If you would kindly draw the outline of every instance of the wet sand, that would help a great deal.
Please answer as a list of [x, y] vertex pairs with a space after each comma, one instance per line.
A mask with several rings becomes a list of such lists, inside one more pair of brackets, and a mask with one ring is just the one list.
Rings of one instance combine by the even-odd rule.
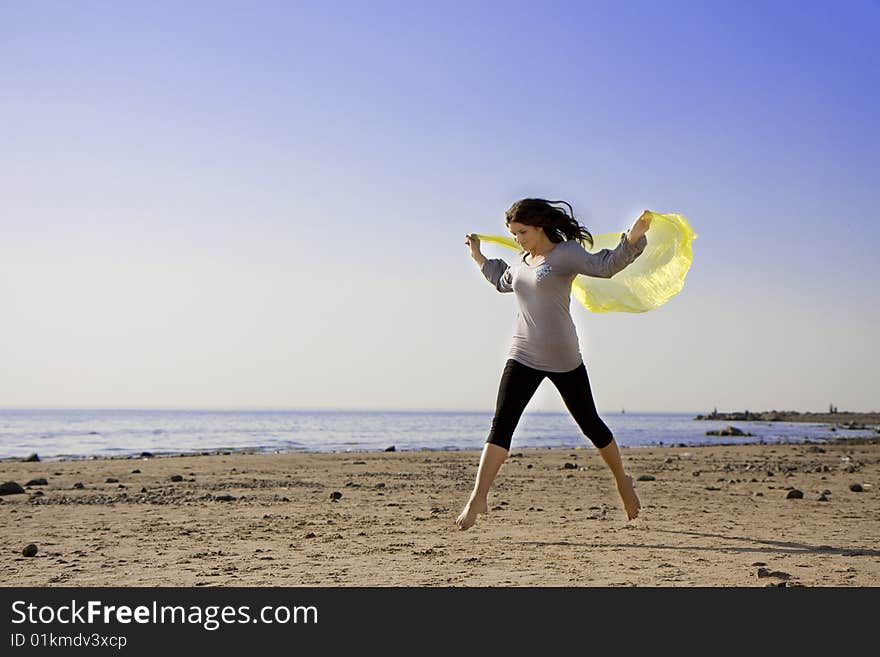
[[[464, 533], [454, 523], [472, 485], [480, 453], [476, 451], [309, 454], [232, 454], [46, 462], [0, 461], [0, 482], [17, 481], [27, 492], [0, 496], [2, 524], [0, 586], [550, 586], [880, 586], [880, 443], [856, 440], [834, 444], [726, 445], [622, 449], [624, 461], [635, 482], [644, 509], [638, 520], [627, 522], [611, 476], [594, 449], [514, 449], [501, 471], [489, 499], [490, 512]], [[35, 557], [24, 557], [21, 551], [31, 542], [39, 548]], [[791, 489], [803, 492], [802, 499], [787, 499]], [[25, 484], [43, 477], [47, 485]]]

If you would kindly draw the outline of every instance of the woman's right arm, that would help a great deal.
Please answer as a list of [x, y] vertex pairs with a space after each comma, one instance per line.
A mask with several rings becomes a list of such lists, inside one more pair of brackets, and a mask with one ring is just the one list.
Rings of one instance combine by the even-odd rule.
[[500, 292], [512, 292], [512, 278], [510, 269], [506, 262], [500, 259], [488, 259], [480, 252], [480, 240], [476, 235], [472, 234], [465, 237], [465, 244], [469, 246], [471, 251], [471, 256], [478, 264], [482, 273], [493, 286]]

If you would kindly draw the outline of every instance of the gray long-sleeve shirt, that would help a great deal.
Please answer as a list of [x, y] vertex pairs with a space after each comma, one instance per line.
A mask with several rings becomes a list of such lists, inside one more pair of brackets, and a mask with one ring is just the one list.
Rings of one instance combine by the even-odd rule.
[[576, 241], [559, 242], [538, 264], [530, 265], [525, 262], [526, 252], [520, 252], [512, 266], [500, 259], [488, 259], [481, 267], [481, 273], [501, 292], [515, 292], [519, 307], [509, 357], [532, 368], [550, 372], [566, 372], [577, 368], [582, 362], [576, 331], [570, 312], [570, 299], [572, 283], [578, 274], [608, 279], [630, 264], [643, 252], [648, 241], [644, 235], [635, 245], [628, 242], [624, 232], [616, 249], [603, 249], [595, 253], [588, 252]]

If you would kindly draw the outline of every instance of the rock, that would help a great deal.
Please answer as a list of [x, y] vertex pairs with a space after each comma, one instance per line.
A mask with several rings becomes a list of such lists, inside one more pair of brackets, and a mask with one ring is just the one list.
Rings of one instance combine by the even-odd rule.
[[11, 481], [0, 484], [0, 495], [22, 494], [26, 492], [22, 486], [16, 482]]
[[828, 497], [824, 494], [820, 494], [820, 495], [817, 499], [817, 501], [826, 502], [828, 501]]
[[33, 557], [37, 554], [38, 550], [37, 546], [34, 544], [28, 544], [22, 551], [23, 556], [28, 557]]
[[563, 469], [577, 469], [577, 466], [574, 464], [569, 462], [565, 462], [563, 466]]
[[757, 492], [755, 492], [754, 495], [756, 497], [763, 497], [764, 495], [764, 493], [759, 491]]
[[396, 447], [393, 445], [390, 446], [384, 449], [385, 452], [394, 452], [396, 451]]
[[330, 494], [330, 497], [331, 501], [336, 501], [342, 498], [342, 493], [338, 491], [335, 491]]
[[170, 476], [170, 481], [175, 482], [179, 482], [183, 481], [183, 476], [178, 474]]
[[152, 453], [147, 451], [143, 451], [140, 455], [141, 458], [152, 458], [153, 456], [153, 454]]
[[119, 481], [117, 478], [109, 477], [105, 480], [105, 483], [118, 483]]
[[29, 486], [39, 486], [48, 485], [47, 479], [43, 478], [37, 478], [29, 481], [24, 485]]
[[38, 455], [37, 453], [33, 453], [23, 459], [23, 462], [40, 462], [41, 460]]
[[309, 539], [316, 538], [316, 534], [313, 532], [308, 532], [304, 537], [304, 538]]
[[786, 494], [786, 499], [801, 499], [805, 496], [802, 491], [795, 489], [793, 489]]
[[766, 568], [762, 567], [758, 569], [757, 574], [758, 578], [775, 578], [785, 580], [789, 580], [792, 576], [788, 573], [781, 571], [771, 571]]
[[654, 481], [657, 479], [652, 475], [640, 475], [637, 479], [637, 481]]
[[235, 501], [237, 498], [229, 494], [223, 494], [221, 495], [217, 495], [212, 498], [216, 501]]
[[861, 484], [856, 483], [851, 485], [850, 485], [849, 489], [853, 492], [863, 492], [863, 488]]
[[84, 489], [85, 487], [83, 483], [81, 482], [75, 482], [73, 486], [74, 489]]
[[130, 472], [133, 474], [137, 474], [141, 473], [141, 470], [139, 469], [135, 469]]
[[724, 428], [719, 430], [707, 431], [704, 435], [725, 436], [752, 436], [753, 434], [743, 431], [735, 427], [729, 425]]

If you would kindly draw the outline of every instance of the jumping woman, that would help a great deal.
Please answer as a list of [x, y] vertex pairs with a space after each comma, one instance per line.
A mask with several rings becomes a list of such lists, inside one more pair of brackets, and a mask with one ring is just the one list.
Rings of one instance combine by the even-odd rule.
[[[592, 236], [575, 218], [568, 202], [528, 198], [515, 202], [506, 213], [507, 227], [522, 250], [512, 266], [500, 259], [487, 259], [480, 251], [480, 239], [472, 233], [464, 239], [485, 277], [498, 291], [515, 293], [519, 307], [514, 335], [500, 383], [490, 432], [482, 453], [473, 490], [456, 522], [460, 530], [466, 530], [476, 523], [478, 514], [488, 512], [487, 494], [500, 468], [508, 455], [514, 431], [526, 406], [545, 377], [549, 378], [559, 391], [566, 406], [583, 433], [596, 447], [615, 479], [628, 519], [637, 518], [641, 506], [631, 477], [626, 474], [618, 447], [610, 430], [598, 415], [570, 311], [570, 299], [572, 284], [577, 274], [609, 279], [633, 262], [645, 250], [652, 215], [645, 211], [622, 237], [616, 248], [589, 253], [581, 243], [593, 244]], [[567, 212], [558, 205], [567, 205]]]

